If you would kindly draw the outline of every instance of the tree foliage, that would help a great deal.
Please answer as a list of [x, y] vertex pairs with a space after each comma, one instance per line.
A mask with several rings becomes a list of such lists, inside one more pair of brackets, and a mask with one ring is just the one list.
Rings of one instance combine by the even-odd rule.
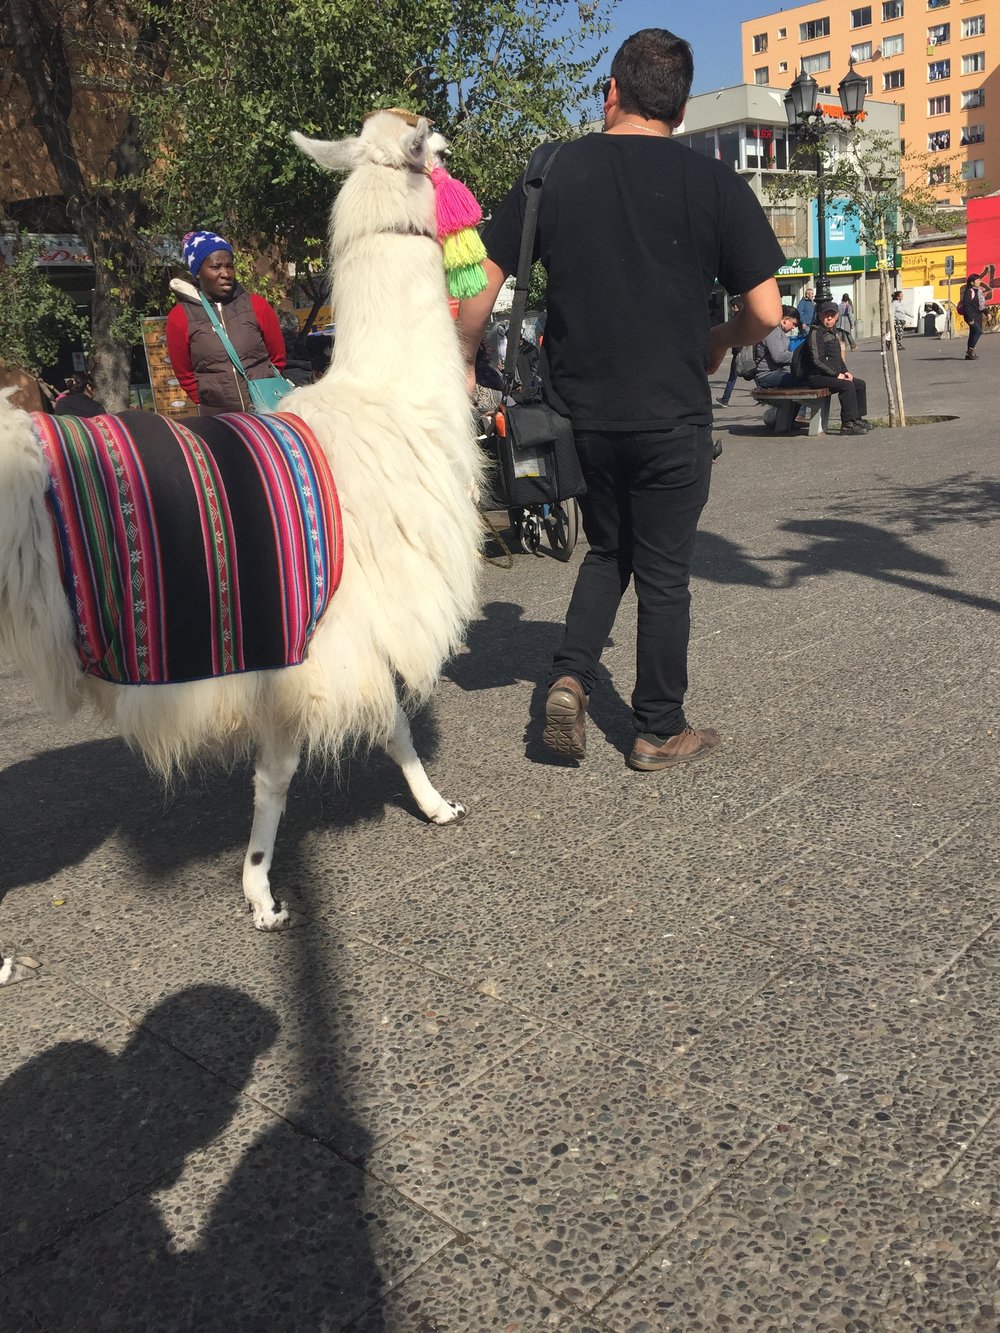
[[[325, 235], [332, 183], [294, 150], [287, 137], [291, 128], [319, 138], [355, 132], [367, 110], [396, 105], [428, 114], [453, 143], [452, 169], [478, 193], [487, 212], [510, 187], [537, 141], [574, 134], [593, 107], [594, 71], [603, 51], [585, 59], [579, 52], [607, 29], [612, 0], [400, 0], [374, 5], [365, 0], [216, 0], [213, 5], [177, 0], [3, 0], [0, 21], [74, 225], [95, 259], [94, 348], [102, 398], [117, 405], [127, 386], [127, 359], [121, 354], [129, 313], [163, 300], [163, 239], [204, 225], [218, 229], [239, 249], [297, 261], [319, 254]], [[110, 152], [96, 157], [83, 137], [79, 110], [85, 99], [114, 127]]]
[[16, 241], [10, 263], [0, 263], [0, 357], [6, 364], [19, 367], [37, 375], [56, 360], [60, 338], [83, 338], [86, 334], [86, 320], [77, 313], [69, 296], [54, 286], [36, 264], [38, 247]]

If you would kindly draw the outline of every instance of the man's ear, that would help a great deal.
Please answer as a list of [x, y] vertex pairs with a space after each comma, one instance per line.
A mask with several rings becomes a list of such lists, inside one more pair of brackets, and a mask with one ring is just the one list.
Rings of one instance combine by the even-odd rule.
[[676, 130], [683, 124], [686, 111], [686, 104], [685, 104], [676, 118], [669, 122], [671, 129]]

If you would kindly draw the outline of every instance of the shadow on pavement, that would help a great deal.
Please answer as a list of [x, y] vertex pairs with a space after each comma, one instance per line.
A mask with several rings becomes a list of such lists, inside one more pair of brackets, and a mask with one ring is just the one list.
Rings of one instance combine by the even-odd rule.
[[866, 517], [885, 525], [901, 526], [912, 535], [929, 532], [943, 525], [961, 522], [981, 526], [1000, 520], [1000, 481], [973, 473], [960, 473], [944, 479], [940, 483], [919, 486], [883, 481], [877, 491], [869, 490], [843, 495], [827, 506], [828, 512], [841, 517]]
[[[280, 1040], [275, 1014], [249, 996], [226, 986], [189, 986], [153, 1008], [117, 1056], [92, 1041], [64, 1041], [23, 1064], [0, 1087], [0, 1149], [4, 1163], [4, 1206], [0, 1216], [0, 1270], [5, 1288], [47, 1333], [99, 1329], [156, 1331], [292, 1329], [306, 1333], [340, 1329], [377, 1303], [384, 1287], [371, 1243], [382, 1224], [366, 1203], [366, 1177], [335, 1154], [274, 1116], [269, 1129], [260, 1110], [240, 1096], [257, 1059]], [[297, 960], [289, 950], [289, 987], [313, 996], [323, 980], [322, 996], [310, 1005], [309, 1035], [291, 1050], [290, 1060], [305, 1090], [295, 1120], [340, 1099], [330, 1077], [332, 1032], [326, 1018], [336, 1008], [336, 978], [320, 978], [305, 932], [297, 932]], [[178, 1050], [194, 1030], [199, 1043], [225, 1051], [224, 1077], [214, 1076]], [[320, 1054], [326, 1063], [322, 1089], [312, 1083], [308, 1072]], [[385, 1326], [377, 1309], [366, 1319], [366, 1330]], [[367, 1136], [354, 1124], [351, 1136], [367, 1152]], [[338, 1054], [334, 1065], [342, 1075], [347, 1061]]]

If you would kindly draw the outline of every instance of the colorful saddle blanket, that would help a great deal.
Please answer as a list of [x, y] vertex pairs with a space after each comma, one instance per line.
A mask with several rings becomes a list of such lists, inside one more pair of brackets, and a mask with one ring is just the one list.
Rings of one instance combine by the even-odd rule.
[[64, 586], [76, 618], [78, 652], [85, 672], [117, 684], [164, 684], [295, 665], [304, 659], [313, 630], [339, 584], [343, 561], [342, 531], [336, 488], [325, 456], [305, 422], [294, 416], [228, 414], [177, 421], [138, 410], [89, 418], [32, 414], [52, 478], [47, 499], [56, 537]]

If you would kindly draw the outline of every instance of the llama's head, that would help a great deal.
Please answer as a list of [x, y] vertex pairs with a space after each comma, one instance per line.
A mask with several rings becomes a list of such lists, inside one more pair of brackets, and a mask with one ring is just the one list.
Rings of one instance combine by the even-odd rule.
[[430, 123], [424, 118], [406, 118], [392, 111], [378, 111], [367, 118], [359, 135], [332, 141], [310, 139], [293, 130], [290, 137], [299, 149], [328, 171], [350, 171], [365, 165], [379, 166], [423, 172], [427, 166], [429, 157], [428, 142], [431, 136]]
[[335, 201], [331, 221], [330, 243], [333, 258], [359, 237], [385, 233], [405, 233], [436, 237], [434, 192], [428, 172], [433, 163], [428, 145], [431, 130], [428, 120], [380, 110], [367, 118], [359, 135], [332, 141], [311, 140], [295, 132], [290, 136], [299, 149], [329, 171], [350, 172]]

